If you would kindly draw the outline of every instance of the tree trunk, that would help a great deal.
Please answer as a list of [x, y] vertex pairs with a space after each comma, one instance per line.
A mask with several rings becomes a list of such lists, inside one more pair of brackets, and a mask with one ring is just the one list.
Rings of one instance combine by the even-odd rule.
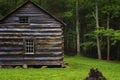
[[76, 33], [77, 37], [76, 35], [77, 39], [77, 55], [81, 54], [80, 53], [80, 41], [79, 28], [79, 8], [78, 10], [79, 5], [78, 7], [79, 0], [76, 0]]
[[[101, 59], [101, 55], [100, 42], [99, 35], [98, 34], [96, 35], [97, 45], [98, 55], [98, 59]], [[96, 26], [98, 32], [99, 30], [99, 24], [98, 11], [98, 4], [96, 0], [96, 17], [95, 15], [96, 21]]]
[[[110, 39], [111, 38], [107, 37], [107, 60], [110, 60]], [[109, 14], [108, 12], [107, 21], [107, 30], [108, 30], [110, 26], [109, 25]]]

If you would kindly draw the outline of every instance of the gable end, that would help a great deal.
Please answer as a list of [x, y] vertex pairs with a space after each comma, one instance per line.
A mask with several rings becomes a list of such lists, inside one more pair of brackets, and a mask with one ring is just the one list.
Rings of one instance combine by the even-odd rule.
[[[22, 7], [23, 9], [25, 5], [26, 7], [26, 5], [31, 3], [31, 4], [40, 10], [46, 15], [49, 17], [51, 17], [51, 20], [55, 21], [59, 23], [60, 23], [60, 24], [65, 26], [66, 24], [59, 19], [52, 15], [48, 12], [42, 8], [40, 7], [36, 4], [30, 0], [27, 1], [14, 10], [7, 15], [2, 19], [1, 18], [0, 23], [4, 23], [4, 21], [10, 17], [12, 15], [16, 14], [16, 12], [20, 10]], [[19, 17], [15, 18], [18, 20]], [[39, 16], [38, 18], [40, 18]], [[16, 22], [18, 22], [17, 20]], [[27, 17], [27, 16], [26, 15], [26, 17]], [[46, 17], [46, 19], [47, 19], [47, 18]]]

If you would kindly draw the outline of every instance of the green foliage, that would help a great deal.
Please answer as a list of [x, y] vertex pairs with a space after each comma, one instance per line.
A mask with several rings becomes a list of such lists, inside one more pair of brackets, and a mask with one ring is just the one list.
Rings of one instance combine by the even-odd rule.
[[64, 12], [64, 16], [63, 14], [64, 17], [68, 17], [68, 18], [73, 16], [73, 15], [72, 11], [67, 11], [69, 12]]
[[[95, 30], [89, 33], [85, 34], [85, 36], [90, 37], [93, 39], [91, 42], [85, 42], [80, 45], [82, 46], [84, 50], [87, 50], [89, 47], [94, 46], [95, 46], [95, 44], [94, 40], [95, 40], [97, 35], [99, 35], [100, 38], [105, 38], [106, 40], [108, 36], [112, 42], [112, 45], [115, 45], [119, 40], [120, 42], [120, 30], [108, 29], [103, 28], [105, 27], [101, 27], [97, 30]], [[101, 46], [103, 49], [103, 47], [107, 45], [103, 42], [105, 41], [101, 41]]]
[[120, 30], [116, 30], [113, 35], [112, 41], [113, 40], [120, 40]]
[[83, 42], [85, 43], [81, 43], [80, 46], [84, 49], [82, 50], [86, 50], [90, 47], [96, 46], [96, 43], [94, 42]]
[[116, 30], [116, 32], [115, 30], [111, 39], [112, 40], [113, 40], [112, 46], [113, 45], [115, 45], [119, 40], [120, 42], [120, 30]]
[[85, 34], [85, 36], [93, 37], [95, 39], [98, 34], [100, 37], [112, 37], [114, 34], [115, 30], [111, 29], [106, 29], [103, 27], [101, 27], [97, 30], [95, 30], [89, 33]]

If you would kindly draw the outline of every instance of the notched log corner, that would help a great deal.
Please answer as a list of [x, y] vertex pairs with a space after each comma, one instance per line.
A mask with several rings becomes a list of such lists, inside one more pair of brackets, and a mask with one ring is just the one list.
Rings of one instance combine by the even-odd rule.
[[68, 63], [67, 62], [63, 62], [61, 65], [62, 68], [67, 68], [68, 67]]

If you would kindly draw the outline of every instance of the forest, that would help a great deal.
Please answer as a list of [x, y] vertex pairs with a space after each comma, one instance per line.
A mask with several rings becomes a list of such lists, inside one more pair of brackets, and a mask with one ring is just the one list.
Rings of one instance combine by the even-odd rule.
[[[67, 24], [65, 28], [64, 26], [64, 32], [65, 54], [68, 55], [82, 55], [86, 56], [91, 57], [102, 59], [113, 60], [120, 60], [120, 17], [120, 1], [118, 0], [31, 0], [52, 14], [59, 18], [64, 22]], [[27, 0], [0, 0], [0, 19], [1, 19], [8, 14], [13, 10], [18, 7]]]

